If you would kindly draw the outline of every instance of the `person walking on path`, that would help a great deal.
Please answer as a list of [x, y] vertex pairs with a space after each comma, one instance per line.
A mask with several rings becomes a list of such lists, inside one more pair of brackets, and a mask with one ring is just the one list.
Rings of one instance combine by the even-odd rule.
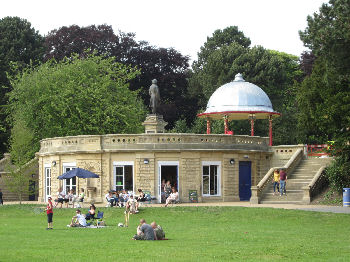
[[[274, 195], [278, 194], [280, 192], [279, 183], [280, 178], [279, 169], [275, 169], [273, 176], [273, 187]], [[277, 187], [277, 191], [276, 193], [276, 189]]]
[[51, 200], [53, 199], [50, 197], [48, 197], [48, 203], [46, 209], [47, 214], [48, 224], [47, 230], [52, 229], [53, 229], [53, 205]]
[[285, 169], [281, 169], [280, 172], [280, 194], [282, 197], [283, 193], [286, 195], [286, 189], [287, 173], [286, 174]]

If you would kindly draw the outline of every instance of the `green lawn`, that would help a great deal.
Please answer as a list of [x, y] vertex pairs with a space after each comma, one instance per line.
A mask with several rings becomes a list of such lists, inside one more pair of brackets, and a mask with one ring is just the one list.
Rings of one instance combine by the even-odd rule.
[[[182, 207], [160, 208], [143, 208], [139, 214], [130, 216], [130, 228], [120, 228], [116, 226], [118, 222], [123, 222], [123, 209], [111, 208], [98, 208], [105, 212], [105, 221], [109, 227], [98, 229], [67, 228], [66, 226], [74, 213], [74, 209], [54, 209], [54, 230], [46, 230], [46, 214], [36, 212], [35, 206], [25, 205], [17, 206], [0, 206], [0, 261], [111, 261], [253, 261], [350, 261], [350, 215], [264, 208], [220, 207]], [[130, 239], [136, 231], [136, 227], [140, 218], [145, 218], [149, 223], [155, 220], [164, 227], [168, 241], [134, 241]]]

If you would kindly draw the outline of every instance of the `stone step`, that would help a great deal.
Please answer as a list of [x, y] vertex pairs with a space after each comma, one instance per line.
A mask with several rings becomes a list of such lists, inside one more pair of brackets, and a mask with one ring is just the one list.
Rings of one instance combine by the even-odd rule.
[[288, 201], [278, 200], [274, 201], [266, 200], [268, 201], [261, 200], [260, 203], [263, 204], [279, 204], [283, 205], [288, 204], [295, 204], [299, 205], [303, 204], [302, 201]]

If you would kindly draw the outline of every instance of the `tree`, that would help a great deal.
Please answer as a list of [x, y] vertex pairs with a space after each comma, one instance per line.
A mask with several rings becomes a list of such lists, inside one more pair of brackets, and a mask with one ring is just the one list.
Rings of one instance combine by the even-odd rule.
[[[194, 71], [189, 81], [189, 87], [193, 96], [200, 96], [200, 107], [205, 108], [206, 104], [210, 97], [217, 88], [226, 83], [232, 81], [237, 73], [242, 73], [245, 80], [255, 84], [262, 88], [268, 95], [273, 105], [275, 110], [289, 117], [284, 117], [275, 121], [275, 125], [279, 126], [278, 130], [275, 135], [275, 143], [293, 144], [296, 143], [296, 133], [291, 134], [290, 130], [295, 130], [295, 124], [296, 122], [294, 110], [295, 104], [295, 89], [293, 85], [296, 80], [300, 79], [301, 73], [298, 62], [298, 58], [295, 56], [271, 50], [267, 50], [260, 46], [250, 48], [247, 44], [251, 43], [247, 40], [242, 43], [238, 41], [223, 44], [219, 41], [216, 47], [211, 49], [205, 49], [206, 43], [200, 50], [206, 50], [203, 60], [195, 64]], [[249, 133], [250, 125], [248, 121], [236, 121], [231, 124], [236, 134], [245, 134]], [[224, 39], [249, 39], [243, 37], [244, 35], [237, 30], [216, 30], [214, 39], [220, 39], [219, 32], [234, 32], [232, 38], [225, 36]], [[258, 120], [255, 127], [256, 135], [261, 135], [266, 136], [268, 129], [268, 124], [264, 121]], [[197, 64], [201, 64], [200, 68]]]
[[33, 158], [31, 150], [27, 150], [33, 146], [34, 138], [33, 131], [27, 128], [22, 120], [18, 119], [17, 120], [13, 128], [10, 151], [11, 153], [11, 158], [6, 168], [10, 172], [5, 176], [5, 183], [8, 190], [16, 194], [21, 204], [23, 197], [27, 196], [31, 194], [35, 194], [34, 189], [29, 186], [30, 181], [33, 179], [31, 174], [35, 174], [35, 169], [37, 165], [37, 159], [30, 160]]
[[[128, 82], [140, 73], [133, 68], [114, 62], [112, 58], [105, 58], [93, 54], [87, 55], [82, 60], [76, 55], [58, 62], [51, 60], [37, 67], [28, 68], [18, 75], [12, 80], [13, 90], [10, 94], [10, 107], [13, 126], [12, 132], [13, 142], [18, 136], [18, 132], [15, 127], [23, 120], [23, 128], [30, 130], [33, 134], [33, 145], [27, 148], [31, 158], [39, 148], [39, 139], [58, 136], [72, 136], [84, 134], [133, 133], [142, 132], [143, 128], [141, 124], [145, 116], [144, 106], [137, 93], [128, 89]], [[16, 145], [12, 142], [12, 148]]]
[[11, 63], [17, 62], [19, 69], [31, 63], [34, 64], [42, 60], [43, 52], [44, 54], [43, 38], [31, 25], [27, 20], [16, 17], [6, 17], [1, 19], [0, 20], [0, 124], [3, 128], [0, 132], [0, 154], [4, 153], [7, 147], [7, 143], [9, 136], [9, 128], [5, 120], [7, 116], [5, 108], [7, 103], [6, 94], [12, 89], [7, 74], [12, 74], [11, 69]]
[[116, 36], [111, 26], [105, 25], [82, 27], [74, 25], [69, 27], [61, 27], [60, 29], [51, 31], [46, 38], [45, 43], [47, 50], [45, 56], [46, 59], [54, 58], [58, 60], [68, 57], [73, 53], [78, 53], [81, 57], [85, 54], [84, 50], [88, 48], [92, 51], [111, 57], [115, 57], [116, 61], [128, 65], [139, 68], [141, 73], [135, 78], [131, 80], [129, 86], [130, 90], [138, 90], [145, 104], [148, 105], [149, 101], [148, 89], [153, 79], [157, 79], [160, 90], [162, 103], [160, 110], [168, 124], [169, 129], [173, 126], [175, 121], [181, 116], [181, 111], [187, 118], [192, 115], [193, 110], [197, 110], [194, 98], [187, 98], [187, 79], [189, 71], [188, 57], [184, 56], [173, 48], [158, 48], [150, 45], [145, 41], [136, 42], [135, 38], [135, 34], [119, 32]]
[[341, 72], [349, 72], [350, 64], [349, 58], [350, 56], [350, 32], [349, 28], [350, 24], [350, 0], [330, 0], [329, 3], [322, 4], [319, 10], [319, 12], [307, 17], [308, 27], [303, 31], [299, 31], [300, 37], [306, 47], [310, 48], [317, 57], [324, 57], [328, 63], [330, 63]]
[[300, 110], [299, 120], [301, 125], [307, 123], [305, 135], [308, 139], [312, 133], [313, 142], [325, 143], [325, 140], [334, 140], [335, 142], [331, 152], [336, 158], [334, 164], [327, 170], [326, 175], [329, 177], [332, 188], [339, 191], [344, 187], [350, 186], [350, 175], [349, 171], [350, 161], [349, 155], [350, 135], [349, 131], [350, 127], [350, 59], [350, 33], [349, 29], [350, 25], [350, 0], [330, 0], [328, 4], [323, 4], [318, 13], [314, 13], [314, 15], [307, 18], [308, 26], [304, 31], [300, 32], [300, 36], [305, 46], [309, 47], [316, 56], [316, 60], [311, 75], [305, 78], [298, 91], [298, 99]]
[[304, 76], [309, 76], [312, 72], [313, 66], [316, 59], [315, 55], [311, 52], [304, 52], [301, 54], [300, 61], [300, 67], [303, 72], [306, 75]]

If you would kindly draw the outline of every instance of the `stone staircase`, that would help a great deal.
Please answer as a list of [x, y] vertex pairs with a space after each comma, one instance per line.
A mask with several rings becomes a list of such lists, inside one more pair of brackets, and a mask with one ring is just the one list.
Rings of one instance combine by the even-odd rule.
[[303, 159], [291, 174], [288, 174], [287, 179], [286, 188], [287, 194], [282, 196], [278, 195], [274, 195], [273, 190], [273, 186], [272, 181], [264, 190], [261, 199], [260, 203], [265, 204], [302, 204], [303, 194], [302, 188], [308, 185], [321, 167], [327, 165], [331, 162], [332, 158], [306, 158], [308, 159]]

